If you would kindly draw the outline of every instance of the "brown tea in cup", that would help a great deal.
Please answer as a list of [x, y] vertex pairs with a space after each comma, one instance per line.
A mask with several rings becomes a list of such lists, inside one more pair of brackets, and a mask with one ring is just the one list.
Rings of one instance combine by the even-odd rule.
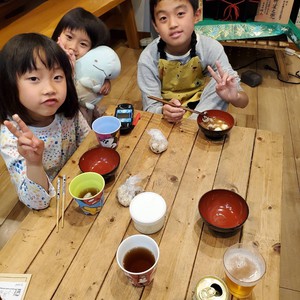
[[137, 273], [143, 272], [149, 269], [154, 265], [155, 261], [155, 257], [153, 253], [148, 249], [143, 247], [138, 247], [132, 249], [126, 253], [123, 261], [123, 265], [126, 270], [130, 272]]

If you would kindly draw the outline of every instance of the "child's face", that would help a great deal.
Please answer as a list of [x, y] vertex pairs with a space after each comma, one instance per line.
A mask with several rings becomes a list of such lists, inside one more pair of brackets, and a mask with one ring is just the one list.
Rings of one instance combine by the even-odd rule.
[[200, 13], [199, 9], [194, 15], [193, 7], [188, 0], [160, 0], [154, 10], [155, 22], [154, 27], [166, 44], [166, 51], [171, 54], [177, 55], [181, 55], [186, 53], [190, 49], [191, 35], [194, 29], [194, 25], [199, 19]]
[[63, 31], [60, 36], [60, 40], [65, 48], [68, 50], [72, 50], [75, 54], [76, 60], [80, 58], [90, 50], [92, 44], [91, 40], [85, 31], [81, 30], [71, 30], [67, 28], [67, 29], [63, 30]]
[[17, 81], [20, 101], [27, 109], [31, 117], [37, 120], [37, 126], [45, 126], [51, 123], [55, 114], [59, 108], [64, 102], [66, 98], [67, 90], [66, 80], [64, 72], [61, 68], [58, 67], [51, 70], [47, 69], [40, 59], [37, 59], [36, 64], [37, 70], [28, 71], [22, 75], [17, 77]]

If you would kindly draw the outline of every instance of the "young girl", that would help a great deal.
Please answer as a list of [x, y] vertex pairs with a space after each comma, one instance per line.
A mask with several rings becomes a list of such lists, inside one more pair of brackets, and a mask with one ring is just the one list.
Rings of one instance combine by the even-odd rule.
[[[153, 24], [160, 37], [156, 39], [142, 52], [138, 64], [138, 83], [142, 93], [144, 109], [155, 113], [162, 113], [169, 122], [176, 122], [181, 120], [185, 113], [183, 109], [175, 106], [183, 105], [201, 111], [209, 109], [227, 109], [228, 103], [238, 107], [245, 107], [248, 103], [248, 96], [242, 90], [239, 84], [240, 79], [229, 63], [228, 59], [221, 44], [211, 38], [194, 34], [194, 24], [198, 22], [200, 15], [198, 7], [198, 0], [150, 0], [150, 11]], [[148, 95], [165, 98], [173, 105], [167, 104], [163, 105], [159, 102], [148, 99]], [[198, 118], [195, 113], [190, 118]], [[186, 113], [185, 117], [190, 116]]]
[[72, 76], [72, 67], [66, 54], [54, 41], [47, 37], [33, 33], [17, 35], [7, 42], [0, 53], [0, 121], [1, 125], [0, 138], [0, 151], [9, 171], [20, 200], [32, 209], [43, 209], [49, 207], [50, 199], [56, 194], [51, 182], [89, 132], [90, 128], [80, 112], [75, 88]]
[[[68, 55], [74, 67], [76, 60], [80, 58], [90, 50], [101, 45], [108, 45], [110, 38], [110, 34], [108, 29], [104, 23], [98, 18], [88, 11], [87, 11], [79, 7], [71, 10], [62, 17], [52, 35], [52, 39], [58, 42]], [[80, 107], [81, 111], [88, 121], [92, 120], [100, 116], [100, 113], [96, 110], [90, 111], [83, 107]], [[99, 94], [104, 95], [108, 95], [111, 89], [111, 84], [109, 80], [105, 80], [104, 85], [99, 89]]]

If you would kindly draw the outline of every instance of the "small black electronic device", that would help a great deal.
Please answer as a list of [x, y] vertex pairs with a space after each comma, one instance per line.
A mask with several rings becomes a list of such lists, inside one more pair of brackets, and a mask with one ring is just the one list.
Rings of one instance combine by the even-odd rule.
[[117, 106], [115, 110], [115, 117], [117, 117], [121, 122], [120, 134], [124, 134], [128, 133], [133, 129], [133, 125], [134, 109], [133, 105], [132, 105], [128, 103], [122, 103]]
[[259, 74], [251, 70], [247, 70], [241, 74], [241, 81], [250, 86], [251, 87], [255, 87], [262, 83], [262, 76]]

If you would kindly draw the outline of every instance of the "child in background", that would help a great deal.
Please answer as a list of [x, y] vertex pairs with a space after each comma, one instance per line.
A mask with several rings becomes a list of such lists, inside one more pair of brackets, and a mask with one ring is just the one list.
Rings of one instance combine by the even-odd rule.
[[72, 75], [72, 68], [67, 55], [52, 39], [39, 34], [30, 33], [17, 35], [7, 42], [0, 53], [0, 121], [1, 125], [0, 138], [0, 150], [18, 194], [20, 200], [31, 209], [43, 209], [48, 207], [51, 199], [55, 194], [55, 190], [51, 182], [87, 135], [90, 129], [86, 121], [80, 112], [75, 88]]
[[[189, 115], [182, 108], [173, 106], [184, 106], [201, 111], [212, 109], [226, 110], [229, 103], [238, 107], [245, 107], [248, 103], [248, 97], [239, 84], [240, 80], [237, 74], [232, 68], [221, 44], [214, 39], [196, 34], [194, 30], [194, 24], [198, 22], [201, 13], [198, 7], [198, 0], [150, 0], [150, 11], [153, 24], [159, 36], [143, 50], [138, 63], [138, 84], [142, 93], [143, 103], [143, 109], [155, 113], [161, 113], [170, 122], [178, 122], [184, 117], [197, 118], [196, 114]], [[159, 97], [169, 101], [171, 105], [148, 99], [148, 95]]]
[[[91, 13], [80, 7], [71, 10], [64, 15], [53, 32], [52, 39], [58, 42], [58, 43], [65, 51], [68, 55], [74, 69], [76, 60], [80, 58], [90, 50], [99, 46], [108, 44], [110, 39], [110, 34], [108, 29], [102, 21]], [[93, 120], [101, 115], [96, 106], [93, 112], [85, 107], [80, 107], [80, 110], [88, 121]], [[99, 89], [99, 94], [104, 95], [108, 95], [111, 89], [111, 84], [109, 80], [105, 80], [104, 85]]]

